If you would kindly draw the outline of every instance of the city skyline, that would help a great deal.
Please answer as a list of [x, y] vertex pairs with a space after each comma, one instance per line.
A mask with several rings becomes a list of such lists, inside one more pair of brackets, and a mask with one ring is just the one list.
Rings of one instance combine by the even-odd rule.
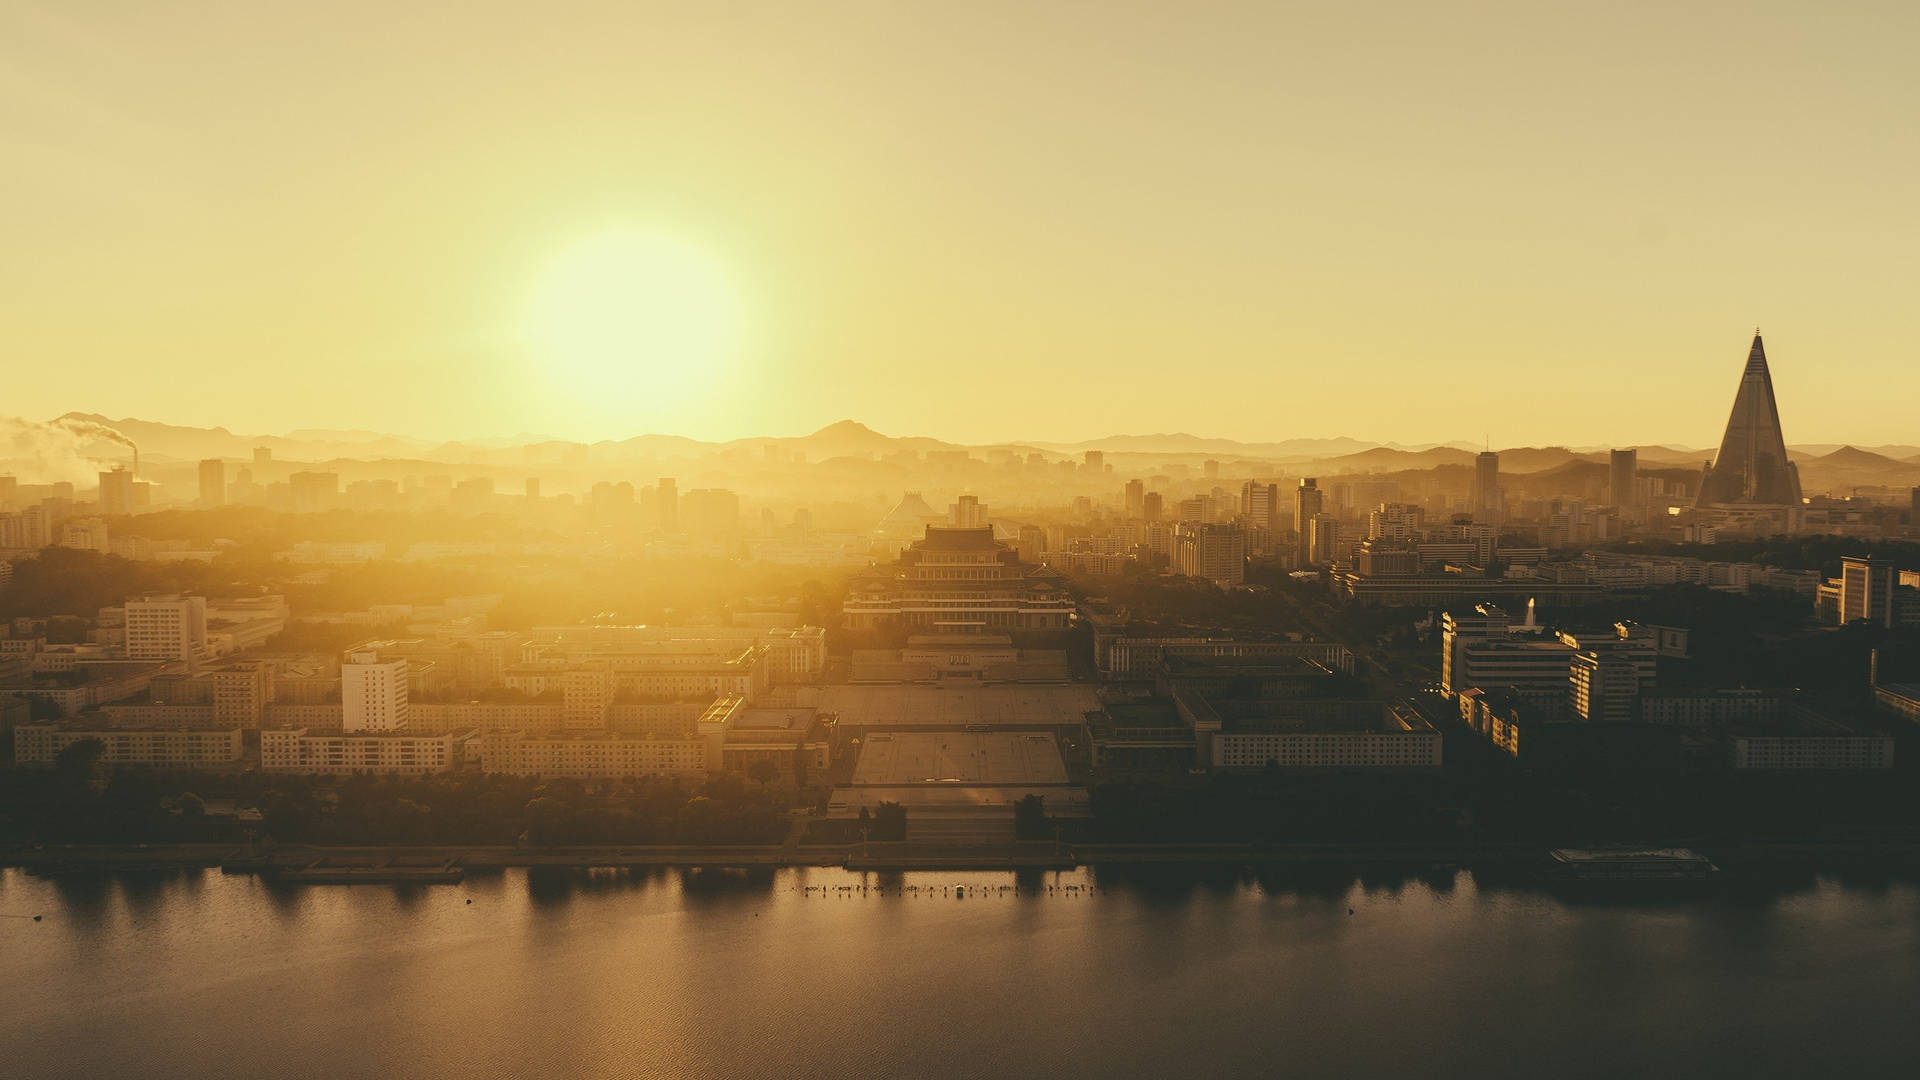
[[0, 1053], [5, 1077], [1060, 1077], [1893, 1075], [1920, 1058], [1912, 945], [1920, 914], [1920, 368], [1905, 317], [1916, 277], [1920, 5], [1418, 3], [831, 0], [467, 0], [463, 3], [17, 0], [0, 10], [0, 324], [7, 328], [0, 438]]
[[[1594, 443], [1496, 444], [1489, 430], [1478, 443], [1458, 438], [1423, 442], [1357, 437], [1347, 432], [1245, 441], [1202, 431], [1164, 429], [1149, 433], [1117, 432], [1077, 440], [1026, 437], [970, 441], [940, 438], [922, 433], [886, 434], [852, 417], [795, 432], [758, 432], [727, 439], [702, 440], [676, 432], [636, 431], [591, 441], [525, 431], [509, 436], [490, 435], [445, 441], [443, 445], [507, 446], [558, 442], [603, 443], [665, 438], [692, 446], [715, 447], [762, 442], [792, 442], [822, 437], [979, 448], [1010, 446], [1069, 452], [1091, 449], [1175, 454], [1217, 452], [1273, 457], [1277, 448], [1288, 447], [1303, 461], [1364, 447], [1419, 451], [1450, 449], [1486, 451], [1562, 448], [1581, 453], [1626, 449], [1704, 453], [1711, 461], [1726, 457], [1737, 431], [1742, 455], [1751, 455], [1747, 427], [1764, 422], [1763, 440], [1771, 440], [1776, 452], [1794, 449], [1805, 454], [1837, 449], [1886, 450], [1903, 457], [1918, 447], [1905, 443], [1872, 444], [1862, 440], [1834, 442], [1785, 440], [1760, 330], [1756, 328], [1742, 372], [1729, 426], [1718, 443], [1694, 444], [1678, 439], [1633, 443], [1606, 442]], [[75, 410], [42, 422], [21, 417], [0, 417], [0, 422], [61, 430], [72, 437], [132, 443], [114, 425], [151, 425], [183, 431], [195, 430], [240, 440], [304, 440], [349, 448], [354, 444], [412, 442], [422, 451], [432, 444], [409, 432], [310, 427], [281, 432], [235, 431], [223, 424], [197, 429], [152, 417], [111, 417]]]
[[[1505, 445], [1710, 443], [1718, 427], [1690, 404], [1723, 393], [1744, 327], [1765, 326], [1796, 438], [1873, 445], [1907, 439], [1897, 404], [1920, 393], [1904, 319], [1914, 246], [1902, 187], [1915, 163], [1911, 141], [1889, 137], [1920, 104], [1904, 72], [1917, 14], [1901, 5], [1857, 7], [1851, 17], [1614, 11], [1581, 17], [1402, 5], [1387, 16], [1225, 4], [1211, 21], [1064, 6], [713, 11], [664, 5], [587, 5], [571, 26], [503, 4], [473, 4], [456, 21], [347, 6], [242, 19], [216, 4], [191, 21], [156, 12], [19, 8], [1, 66], [20, 109], [0, 131], [17, 153], [0, 216], [13, 256], [0, 271], [0, 307], [19, 363], [8, 412], [47, 417], [74, 409], [208, 425], [252, 417], [266, 430], [350, 426], [452, 440], [530, 430], [583, 441], [657, 431], [710, 440], [815, 429], [844, 417], [961, 442], [1175, 430], [1444, 442], [1492, 429]], [[969, 372], [930, 390], [897, 374], [924, 366]], [[1831, 380], [1879, 387], [1856, 402], [1822, 390]], [[94, 400], [73, 401], [70, 372], [90, 372]]]
[[[1578, 451], [1639, 447], [1698, 450], [1711, 454], [1721, 438], [1709, 434], [1724, 427], [1720, 422], [1702, 422], [1698, 414], [1685, 426], [1700, 437], [1670, 435], [1636, 440], [1544, 438], [1531, 440], [1496, 434], [1489, 424], [1477, 439], [1459, 431], [1424, 438], [1376, 433], [1365, 419], [1358, 428], [1274, 428], [1238, 433], [1197, 424], [1164, 423], [1133, 429], [1098, 430], [1069, 427], [1070, 432], [1017, 432], [992, 438], [961, 429], [881, 431], [869, 418], [825, 412], [823, 421], [759, 430], [742, 430], [706, 436], [675, 429], [611, 427], [598, 435], [573, 435], [529, 425], [448, 435], [436, 434], [429, 426], [401, 423], [389, 428], [367, 427], [345, 422], [296, 424], [245, 429], [216, 416], [193, 420], [165, 414], [123, 413], [119, 420], [226, 431], [240, 438], [318, 438], [343, 442], [401, 439], [423, 443], [493, 445], [544, 442], [608, 443], [656, 436], [710, 445], [722, 445], [765, 439], [796, 439], [851, 424], [898, 439], [926, 439], [959, 446], [1030, 445], [1040, 447], [1089, 448], [1119, 440], [1160, 441], [1194, 440], [1227, 443], [1346, 442], [1399, 449], [1565, 447]], [[1896, 421], [1885, 429], [1894, 435], [1883, 439], [1846, 434], [1792, 439], [1788, 447], [1814, 446], [1871, 448], [1914, 444]], [[116, 421], [105, 410], [78, 405], [42, 417], [0, 415], [0, 423], [54, 424], [73, 416], [110, 426]], [[1511, 430], [1547, 435], [1563, 425], [1528, 421]], [[1859, 427], [1870, 432], [1881, 429], [1870, 423]]]

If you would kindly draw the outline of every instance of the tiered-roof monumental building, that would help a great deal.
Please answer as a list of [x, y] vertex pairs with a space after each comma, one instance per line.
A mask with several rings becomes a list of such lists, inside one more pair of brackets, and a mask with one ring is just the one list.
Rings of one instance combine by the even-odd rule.
[[1012, 547], [997, 540], [990, 526], [959, 528], [928, 525], [923, 539], [912, 543], [895, 564], [874, 568], [852, 579], [844, 609], [849, 629], [860, 630], [897, 625], [959, 633], [1019, 630], [1066, 630], [1075, 604], [1058, 572], [1020, 561]]
[[1696, 502], [1696, 507], [1722, 509], [1798, 507], [1803, 497], [1796, 467], [1788, 460], [1762, 338], [1756, 330], [1718, 455], [1707, 467]]

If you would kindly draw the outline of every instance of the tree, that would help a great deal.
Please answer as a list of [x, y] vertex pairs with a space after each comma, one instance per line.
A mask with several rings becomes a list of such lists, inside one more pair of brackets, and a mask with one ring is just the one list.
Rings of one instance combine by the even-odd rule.
[[524, 817], [528, 839], [536, 844], [549, 844], [565, 842], [576, 811], [572, 805], [557, 798], [542, 795], [532, 799], [525, 806]]
[[874, 827], [870, 839], [886, 841], [902, 841], [906, 840], [906, 812], [904, 806], [895, 802], [883, 801], [878, 804], [874, 814]]
[[174, 808], [184, 820], [196, 821], [204, 817], [206, 810], [204, 802], [200, 797], [191, 792], [183, 792], [174, 799]]
[[90, 738], [78, 740], [61, 749], [56, 755], [54, 764], [56, 773], [65, 778], [82, 782], [92, 780], [99, 761], [106, 749], [100, 740]]
[[754, 780], [761, 784], [763, 788], [779, 777], [779, 768], [772, 760], [765, 758], [759, 758], [750, 763], [746, 771], [749, 778]]
[[1048, 821], [1044, 805], [1044, 797], [1038, 794], [1030, 794], [1014, 802], [1014, 813], [1016, 838], [1022, 840], [1038, 840], [1047, 838], [1048, 830]]

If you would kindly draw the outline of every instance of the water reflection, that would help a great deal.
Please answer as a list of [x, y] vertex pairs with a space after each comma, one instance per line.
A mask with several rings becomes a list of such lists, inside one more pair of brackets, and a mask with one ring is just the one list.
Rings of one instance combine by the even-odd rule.
[[109, 874], [66, 872], [57, 872], [45, 876], [58, 895], [61, 918], [86, 928], [97, 929], [104, 925], [108, 912], [108, 902], [114, 888], [114, 877]]
[[603, 896], [643, 890], [659, 882], [665, 873], [659, 868], [607, 867], [587, 868], [542, 866], [526, 870], [527, 894], [535, 907], [554, 908], [565, 906], [578, 895]]
[[712, 908], [734, 906], [742, 901], [762, 898], [774, 891], [780, 872], [770, 867], [746, 868], [690, 868], [679, 871], [682, 899], [691, 907]]
[[[0, 924], [0, 1038], [7, 1075], [132, 1075], [170, 1080], [271, 1062], [276, 1075], [327, 1077], [400, 1072], [433, 1080], [488, 1075], [972, 1076], [1405, 1075], [1884, 1074], [1920, 1055], [1920, 1036], [1906, 1020], [1920, 981], [1920, 887], [1906, 873], [1788, 871], [1678, 892], [1567, 890], [1517, 870], [1219, 863], [1003, 873], [543, 868], [475, 873], [459, 886], [295, 886], [219, 872], [36, 875], [0, 870], [0, 911], [46, 910], [50, 921]], [[1811, 1050], [1798, 1033], [1824, 1033]]]

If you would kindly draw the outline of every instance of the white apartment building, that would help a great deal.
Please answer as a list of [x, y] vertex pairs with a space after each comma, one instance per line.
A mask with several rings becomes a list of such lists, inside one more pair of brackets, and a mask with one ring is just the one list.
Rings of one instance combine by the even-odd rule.
[[364, 773], [420, 774], [446, 771], [454, 765], [454, 735], [441, 735], [310, 732], [307, 728], [269, 729], [261, 733], [261, 770], [335, 774]]
[[197, 662], [205, 653], [207, 642], [206, 598], [198, 596], [167, 595], [130, 598], [125, 605], [125, 656], [132, 660]]
[[401, 730], [407, 726], [408, 704], [408, 663], [405, 659], [381, 663], [376, 649], [361, 649], [348, 654], [341, 668], [342, 727], [345, 732], [389, 732]]

